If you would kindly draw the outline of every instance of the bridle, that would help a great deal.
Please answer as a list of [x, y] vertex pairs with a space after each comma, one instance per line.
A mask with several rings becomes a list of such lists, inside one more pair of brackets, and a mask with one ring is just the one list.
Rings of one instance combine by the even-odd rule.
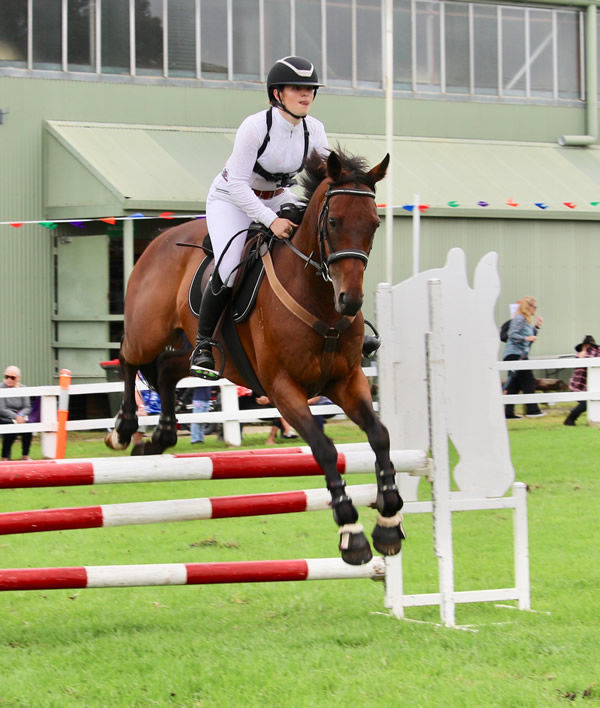
[[[335, 250], [332, 243], [328, 230], [329, 201], [332, 197], [338, 195], [343, 195], [366, 196], [375, 199], [375, 193], [371, 191], [367, 191], [353, 188], [336, 188], [327, 190], [318, 218], [318, 231], [320, 258], [319, 272], [326, 281], [331, 281], [331, 277], [329, 271], [329, 266], [337, 261], [348, 258], [353, 258], [361, 260], [366, 268], [369, 256], [365, 251], [358, 249], [345, 249]], [[329, 256], [326, 252], [326, 244], [329, 249]]]

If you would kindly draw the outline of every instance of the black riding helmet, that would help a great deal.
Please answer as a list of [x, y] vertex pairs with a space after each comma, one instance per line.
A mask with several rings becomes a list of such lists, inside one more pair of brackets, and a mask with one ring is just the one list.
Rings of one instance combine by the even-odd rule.
[[267, 76], [267, 90], [270, 103], [289, 112], [274, 96], [274, 89], [288, 85], [312, 87], [315, 96], [319, 87], [323, 85], [319, 81], [317, 73], [312, 63], [306, 59], [298, 56], [289, 56], [278, 60], [274, 64], [271, 68]]

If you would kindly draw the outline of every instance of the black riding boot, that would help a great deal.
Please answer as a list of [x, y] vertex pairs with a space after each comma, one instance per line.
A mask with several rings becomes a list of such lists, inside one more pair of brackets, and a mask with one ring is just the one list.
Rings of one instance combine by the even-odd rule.
[[219, 318], [229, 299], [232, 289], [223, 285], [218, 273], [213, 273], [203, 294], [200, 309], [196, 345], [190, 359], [190, 374], [211, 380], [219, 378], [219, 372], [215, 371], [215, 364], [212, 352], [212, 337]]

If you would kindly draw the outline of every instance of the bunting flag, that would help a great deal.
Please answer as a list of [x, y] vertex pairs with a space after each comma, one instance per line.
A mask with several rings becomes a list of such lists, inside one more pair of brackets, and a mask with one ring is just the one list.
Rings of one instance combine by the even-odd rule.
[[[61, 224], [68, 224], [84, 231], [89, 224], [96, 222], [103, 222], [110, 225], [115, 225], [119, 222], [130, 220], [142, 220], [159, 219], [163, 220], [184, 219], [204, 219], [206, 214], [178, 214], [172, 211], [165, 211], [157, 215], [146, 215], [140, 212], [125, 216], [114, 216], [78, 219], [58, 219], [50, 221], [40, 220], [0, 221], [0, 226], [6, 225], [18, 230], [25, 225], [37, 225], [49, 230], [54, 230]], [[506, 200], [501, 206], [506, 206], [516, 209], [524, 209], [532, 206], [541, 210], [565, 209], [576, 210], [579, 205], [574, 201], [564, 201], [559, 204], [550, 204], [544, 201], [537, 201], [530, 204], [517, 201], [511, 197]], [[492, 203], [484, 199], [479, 200], [471, 204], [461, 202], [452, 198], [444, 205], [453, 209], [466, 209], [474, 206], [482, 208], [494, 207]], [[414, 213], [415, 205], [409, 203], [391, 207], [395, 209], [401, 209], [410, 213]], [[425, 213], [435, 207], [427, 203], [418, 203], [419, 213]], [[600, 200], [586, 203], [580, 203], [579, 207], [585, 206], [600, 207]], [[387, 207], [387, 203], [377, 203], [378, 208], [383, 209]]]
[[56, 229], [61, 224], [67, 224], [83, 230], [90, 224], [96, 222], [103, 222], [111, 225], [115, 225], [119, 222], [136, 219], [136, 220], [165, 219], [205, 219], [205, 214], [185, 214], [179, 215], [174, 212], [163, 212], [159, 215], [146, 215], [141, 212], [126, 216], [89, 218], [75, 220], [69, 219], [58, 219], [50, 221], [38, 220], [8, 221], [0, 221], [0, 226], [7, 225], [17, 229], [25, 225], [37, 225], [50, 230]]

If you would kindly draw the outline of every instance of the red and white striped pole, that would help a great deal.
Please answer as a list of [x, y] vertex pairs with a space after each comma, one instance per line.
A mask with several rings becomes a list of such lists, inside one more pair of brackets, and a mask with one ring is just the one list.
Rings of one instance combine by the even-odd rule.
[[59, 394], [57, 416], [57, 433], [55, 459], [65, 459], [67, 433], [66, 426], [68, 418], [69, 390], [71, 382], [71, 372], [67, 369], [61, 369], [59, 377], [60, 392]]
[[362, 578], [382, 581], [386, 574], [385, 560], [375, 556], [369, 563], [359, 566], [354, 566], [344, 563], [341, 558], [323, 559], [307, 559], [222, 562], [206, 563], [138, 565], [96, 566], [37, 568], [0, 569], [0, 591], [93, 588], [234, 583], [346, 579]]

